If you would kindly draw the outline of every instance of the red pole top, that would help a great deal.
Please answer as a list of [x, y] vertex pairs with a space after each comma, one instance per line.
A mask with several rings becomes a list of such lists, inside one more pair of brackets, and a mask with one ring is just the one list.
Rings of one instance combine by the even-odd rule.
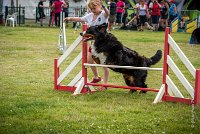
[[166, 33], [170, 34], [170, 27], [166, 27], [165, 29], [165, 33], [168, 32]]
[[87, 29], [87, 24], [84, 23], [82, 27], [82, 31], [86, 31]]

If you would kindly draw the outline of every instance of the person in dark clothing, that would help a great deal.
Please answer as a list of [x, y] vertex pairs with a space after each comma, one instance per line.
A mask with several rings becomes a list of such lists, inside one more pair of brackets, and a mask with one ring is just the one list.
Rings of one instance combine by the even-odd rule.
[[69, 1], [68, 0], [64, 0], [63, 13], [64, 11], [65, 17], [65, 18], [68, 17], [69, 11]]
[[109, 24], [109, 29], [110, 27], [109, 31], [111, 29], [114, 24], [116, 20], [116, 2], [115, 4], [114, 0], [110, 0], [110, 2], [108, 6], [108, 8], [110, 12], [109, 19], [108, 18]]
[[52, 8], [53, 2], [56, 0], [49, 0], [49, 3], [50, 13], [49, 26], [50, 27], [51, 23], [53, 27], [55, 13], [53, 7]]
[[168, 26], [168, 15], [169, 5], [167, 1], [166, 0], [162, 0], [164, 1], [161, 1], [161, 26], [163, 29]]
[[41, 26], [43, 26], [43, 19], [45, 18], [44, 9], [44, 5], [43, 4], [44, 0], [40, 0], [38, 4], [38, 10], [40, 22]]
[[124, 13], [122, 19], [122, 23], [123, 23], [122, 27], [125, 27], [127, 22], [128, 12], [128, 4], [129, 3], [125, 2]]
[[[64, 18], [68, 17], [69, 11], [69, 1], [68, 0], [64, 0], [64, 4], [63, 8]], [[68, 22], [65, 23], [68, 25]]]

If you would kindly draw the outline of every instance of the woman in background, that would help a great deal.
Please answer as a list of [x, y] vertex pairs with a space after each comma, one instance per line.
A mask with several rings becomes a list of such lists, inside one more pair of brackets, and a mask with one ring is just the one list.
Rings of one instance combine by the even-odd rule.
[[169, 23], [171, 23], [177, 16], [177, 9], [175, 3], [174, 5], [174, 0], [170, 0], [169, 14]]
[[162, 0], [164, 1], [161, 1], [161, 26], [163, 29], [168, 26], [168, 18], [169, 6], [167, 1], [166, 0]]
[[122, 18], [125, 11], [124, 9], [125, 7], [125, 2], [124, 4], [123, 0], [118, 0], [118, 2], [116, 4], [117, 9], [116, 10], [117, 14], [116, 19], [116, 25], [119, 25], [121, 28], [122, 24]]
[[140, 5], [138, 7], [138, 13], [139, 17], [140, 25], [138, 30], [141, 31], [143, 31], [143, 26], [144, 28], [145, 24], [148, 29], [152, 29], [147, 21], [147, 19], [149, 16], [148, 8], [147, 3], [146, 5], [144, 0], [141, 0], [140, 3]]
[[55, 0], [55, 1], [52, 6], [54, 8], [55, 16], [55, 26], [60, 27], [60, 14], [62, 11], [62, 5], [64, 4], [65, 7], [65, 3], [64, 3], [59, 0]]
[[160, 10], [161, 6], [158, 2], [157, 0], [154, 0], [152, 6], [150, 7], [151, 9], [151, 17], [153, 29], [154, 31], [158, 29], [159, 25], [159, 20], [161, 13], [160, 15]]

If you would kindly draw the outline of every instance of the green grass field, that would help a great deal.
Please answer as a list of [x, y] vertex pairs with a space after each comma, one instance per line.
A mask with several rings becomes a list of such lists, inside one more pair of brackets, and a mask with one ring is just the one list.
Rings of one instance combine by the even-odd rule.
[[[0, 134], [27, 133], [32, 133], [36, 134], [47, 133], [64, 133], [69, 134], [80, 133], [84, 134], [89, 133], [94, 134], [98, 133], [109, 134], [149, 134], [153, 133], [158, 134], [200, 134], [200, 106], [194, 108], [185, 104], [177, 103], [163, 102], [156, 104], [152, 104], [157, 93], [149, 92], [142, 94], [136, 93], [130, 94], [128, 90], [120, 89], [113, 89], [109, 88], [109, 90], [92, 94], [73, 96], [69, 92], [53, 90], [53, 65], [54, 59], [61, 56], [57, 48], [59, 28], [35, 27], [27, 27], [23, 26], [14, 28], [1, 26], [0, 29], [0, 68]], [[164, 32], [151, 32], [147, 30], [143, 32], [131, 31], [122, 31], [116, 30], [111, 32], [126, 46], [137, 51], [142, 55], [149, 57], [153, 55], [157, 49], [163, 50], [164, 40]], [[190, 35], [185, 33], [172, 33], [171, 35], [189, 59], [196, 69], [200, 69], [200, 45], [191, 46], [188, 44]], [[162, 76], [161, 72], [157, 72], [149, 71], [147, 82], [148, 86], [159, 89], [162, 82]], [[194, 80], [172, 50], [171, 52], [173, 59], [186, 77], [193, 84]], [[125, 85], [121, 75], [110, 71], [109, 83], [114, 84]], [[78, 36], [80, 29], [75, 33], [73, 28], [67, 28], [67, 45], [71, 44]], [[169, 73], [174, 81], [186, 97], [190, 97], [173, 73]], [[61, 84], [68, 84], [70, 81], [80, 69], [78, 66]], [[61, 70], [64, 70], [65, 68], [81, 49], [81, 44], [74, 52], [74, 54], [66, 61]], [[162, 67], [162, 61], [152, 67]], [[89, 68], [89, 78], [91, 79], [92, 75]], [[100, 73], [102, 76], [102, 69], [99, 68]]]

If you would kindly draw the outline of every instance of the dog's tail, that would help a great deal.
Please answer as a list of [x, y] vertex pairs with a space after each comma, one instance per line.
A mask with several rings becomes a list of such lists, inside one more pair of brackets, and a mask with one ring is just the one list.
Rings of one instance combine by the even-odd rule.
[[155, 55], [148, 59], [147, 61], [147, 65], [150, 66], [155, 64], [161, 60], [162, 56], [162, 51], [160, 50], [158, 50]]

